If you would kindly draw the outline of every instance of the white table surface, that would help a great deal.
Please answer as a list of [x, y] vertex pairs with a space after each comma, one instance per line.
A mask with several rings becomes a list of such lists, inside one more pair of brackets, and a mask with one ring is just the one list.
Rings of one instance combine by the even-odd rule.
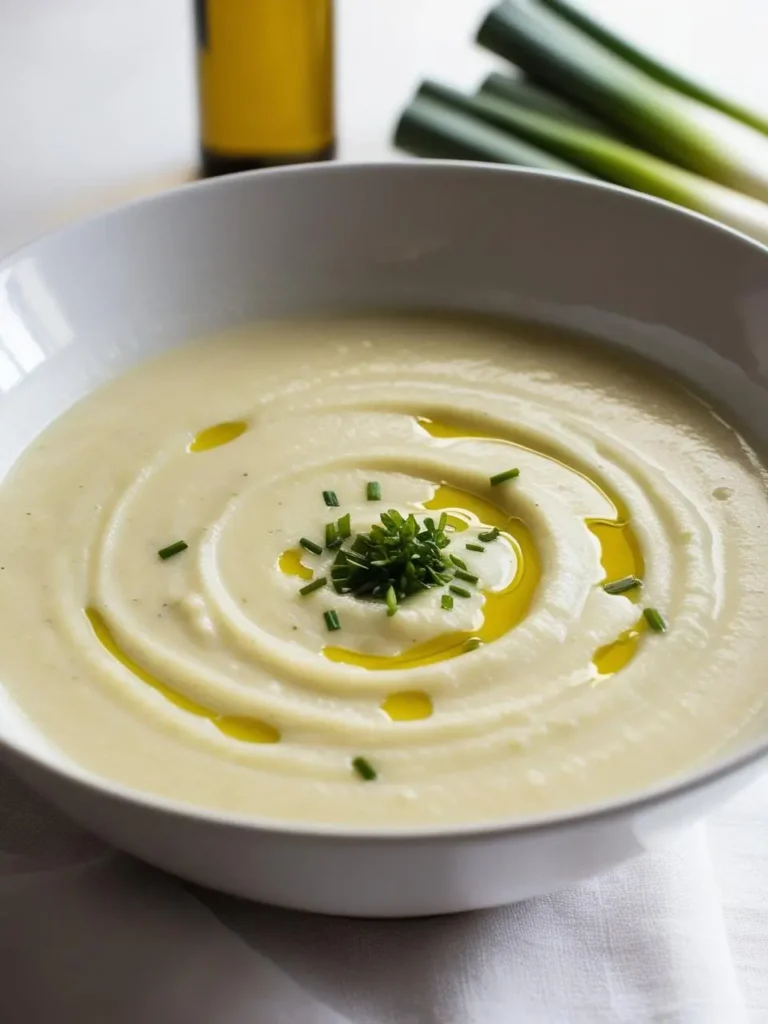
[[[189, 0], [0, 0], [0, 254], [48, 229], [88, 213], [193, 177], [195, 161], [195, 111]], [[491, 0], [338, 0], [338, 116], [341, 157], [345, 159], [380, 159], [395, 156], [388, 142], [396, 116], [420, 78], [427, 75], [469, 87], [495, 63], [471, 44], [472, 33]], [[768, 37], [768, 0], [583, 0], [588, 8], [610, 16], [636, 38], [737, 95], [768, 108], [765, 42]], [[734, 958], [754, 1021], [768, 1021], [768, 964], [761, 960], [768, 919], [768, 779], [746, 791], [710, 819], [709, 836]], [[764, 879], [757, 894], [754, 878]]]

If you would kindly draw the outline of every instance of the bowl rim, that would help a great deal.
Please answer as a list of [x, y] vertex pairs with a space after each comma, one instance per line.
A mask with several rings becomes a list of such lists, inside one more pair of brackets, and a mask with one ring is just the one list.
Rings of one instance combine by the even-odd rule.
[[[90, 792], [95, 798], [104, 797], [168, 817], [220, 827], [331, 842], [398, 843], [405, 841], [434, 842], [529, 835], [599, 823], [618, 816], [632, 815], [720, 781], [768, 757], [768, 737], [748, 745], [744, 750], [660, 780], [657, 784], [622, 796], [535, 815], [433, 825], [365, 826], [263, 817], [253, 814], [227, 812], [136, 789], [86, 769], [63, 753], [58, 761], [53, 747], [33, 752], [15, 739], [0, 734], [0, 758], [14, 771], [8, 752], [34, 769], [40, 769]], [[436, 176], [453, 173], [468, 177], [501, 176], [513, 179], [545, 179], [557, 187], [578, 191], [621, 195], [621, 202], [658, 208], [674, 220], [695, 220], [714, 235], [750, 249], [763, 258], [768, 257], [768, 246], [706, 215], [685, 209], [668, 201], [594, 179], [574, 177], [566, 173], [488, 163], [451, 160], [333, 162], [260, 169], [189, 182], [103, 210], [43, 234], [12, 249], [0, 258], [0, 272], [11, 268], [14, 263], [47, 242], [61, 240], [96, 225], [130, 215], [131, 210], [174, 201], [185, 193], [232, 188], [243, 182], [281, 177], [341, 177], [358, 174]]]

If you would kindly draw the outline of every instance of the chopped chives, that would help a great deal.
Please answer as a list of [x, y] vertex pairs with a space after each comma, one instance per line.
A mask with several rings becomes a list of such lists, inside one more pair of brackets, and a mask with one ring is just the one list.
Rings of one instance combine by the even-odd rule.
[[442, 609], [447, 610], [452, 610], [454, 605], [453, 597], [449, 594], [443, 594], [441, 598], [441, 605]]
[[321, 577], [299, 589], [299, 595], [305, 596], [314, 592], [326, 586], [327, 582], [327, 577]]
[[493, 527], [490, 531], [478, 534], [478, 539], [486, 543], [490, 543], [498, 538], [500, 534], [500, 530], [496, 527]]
[[460, 569], [457, 569], [454, 575], [456, 579], [475, 584], [479, 581], [479, 577], [476, 575]]
[[367, 483], [366, 493], [367, 495], [367, 500], [372, 501], [377, 501], [381, 500], [381, 487], [379, 482], [372, 481]]
[[460, 597], [465, 598], [469, 598], [472, 596], [470, 592], [464, 588], [453, 584], [450, 584], [449, 590], [454, 594]]
[[377, 777], [377, 773], [368, 760], [359, 756], [353, 759], [352, 764], [353, 768], [364, 781], [374, 781]]
[[438, 525], [438, 531], [445, 531], [448, 521], [448, 515], [445, 511], [441, 515]]
[[179, 540], [157, 551], [159, 559], [166, 560], [180, 553], [188, 548], [188, 544], [184, 540]]
[[[446, 586], [453, 579], [454, 568], [445, 550], [450, 542], [435, 520], [427, 517], [422, 528], [413, 513], [406, 516], [394, 508], [379, 513], [379, 522], [372, 525], [368, 533], [352, 535], [350, 517], [344, 516], [326, 528], [326, 543], [336, 551], [329, 574], [331, 582], [337, 593], [350, 593], [356, 597], [367, 597], [381, 601], [392, 616], [404, 600], [429, 588]], [[349, 530], [349, 538], [340, 536]], [[394, 593], [387, 600], [390, 587]], [[457, 563], [467, 568], [460, 558]]]
[[657, 632], [665, 632], [667, 628], [667, 624], [661, 614], [655, 608], [645, 608], [643, 612], [644, 617], [651, 629]]
[[478, 552], [482, 553], [486, 549], [482, 545], [471, 543], [467, 543], [465, 546], [467, 550], [473, 551], [474, 552]]
[[454, 554], [450, 554], [450, 560], [454, 565], [460, 569], [465, 570], [467, 569], [466, 563], [461, 559]]
[[300, 538], [299, 544], [307, 550], [317, 555], [323, 554], [323, 549], [321, 546], [306, 538]]
[[334, 610], [328, 610], [324, 612], [324, 618], [326, 625], [328, 631], [337, 631], [341, 629], [339, 618], [337, 612]]
[[615, 595], [619, 595], [637, 587], [643, 586], [641, 580], [633, 575], [630, 575], [622, 578], [605, 584], [603, 588], [608, 594]]
[[513, 468], [490, 477], [490, 485], [495, 486], [517, 477], [521, 471], [517, 468]]
[[339, 536], [342, 540], [351, 537], [351, 517], [350, 513], [347, 513], [337, 520], [337, 527]]
[[323, 490], [323, 498], [327, 507], [339, 507], [339, 500], [335, 491], [331, 490]]

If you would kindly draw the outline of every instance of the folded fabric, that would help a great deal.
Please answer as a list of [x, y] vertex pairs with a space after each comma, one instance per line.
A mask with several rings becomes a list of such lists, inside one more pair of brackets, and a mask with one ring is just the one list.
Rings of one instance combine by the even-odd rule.
[[694, 828], [664, 850], [643, 857], [602, 878], [555, 895], [497, 910], [412, 921], [361, 921], [319, 917], [259, 906], [190, 886], [114, 852], [70, 824], [8, 775], [0, 775], [0, 964], [0, 1020], [8, 1024], [300, 1024], [610, 1024], [659, 1021], [686, 1024], [740, 1024], [748, 1020], [731, 957], [704, 827]]

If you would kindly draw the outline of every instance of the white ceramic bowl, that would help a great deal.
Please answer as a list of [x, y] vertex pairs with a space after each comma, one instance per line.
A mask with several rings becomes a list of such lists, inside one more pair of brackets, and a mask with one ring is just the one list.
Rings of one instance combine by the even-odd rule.
[[[196, 185], [133, 204], [41, 240], [0, 263], [0, 475], [48, 423], [92, 389], [144, 358], [196, 336], [263, 316], [323, 308], [450, 307], [499, 313], [578, 328], [672, 368], [731, 410], [757, 442], [768, 443], [768, 250], [704, 219], [615, 188], [543, 174], [467, 164], [416, 163], [385, 165], [343, 165], [261, 172]], [[768, 740], [721, 763], [624, 801], [535, 820], [505, 821], [470, 827], [396, 831], [292, 825], [207, 812], [134, 792], [88, 774], [53, 750], [3, 695], [0, 681], [0, 753], [14, 770], [73, 818], [123, 849], [188, 879], [244, 896], [299, 909], [362, 916], [427, 915], [495, 905], [539, 894], [615, 865], [649, 846], [739, 788], [762, 768]]]

